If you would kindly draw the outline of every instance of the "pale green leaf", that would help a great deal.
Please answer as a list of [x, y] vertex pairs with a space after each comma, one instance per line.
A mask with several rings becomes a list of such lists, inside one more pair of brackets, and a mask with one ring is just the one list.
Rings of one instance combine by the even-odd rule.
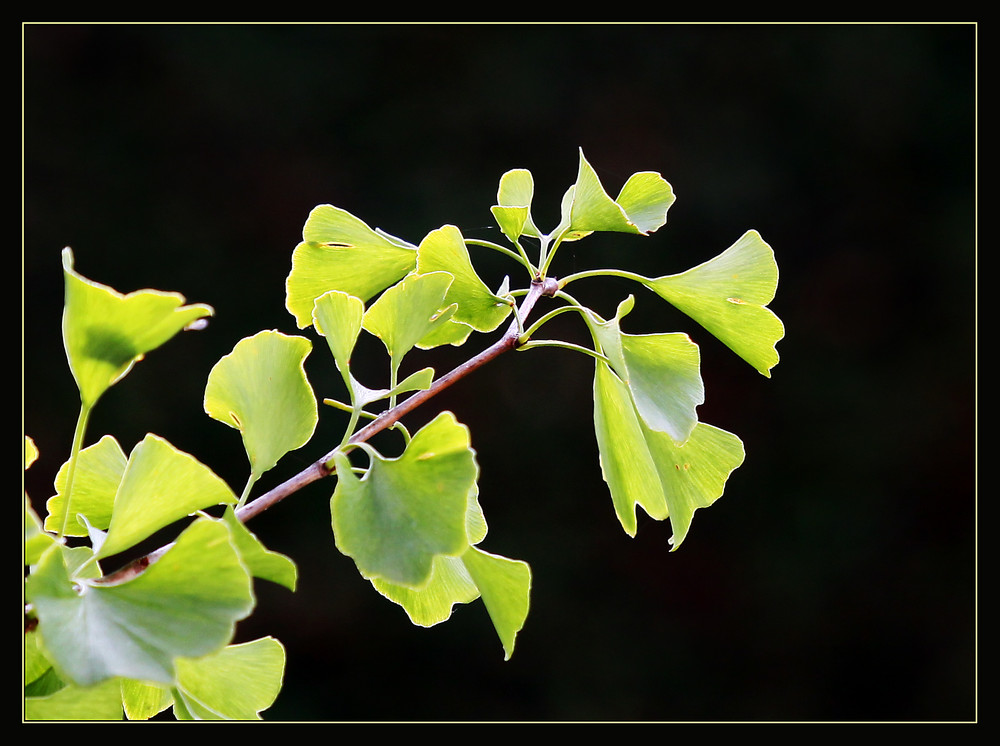
[[609, 231], [633, 233], [645, 235], [655, 231], [666, 222], [666, 215], [675, 198], [670, 185], [656, 172], [639, 172], [632, 175], [621, 189], [617, 200], [612, 200], [602, 185], [596, 173], [585, 157], [581, 148], [577, 180], [564, 197], [562, 227], [577, 234], [599, 231]]
[[24, 701], [24, 716], [27, 721], [102, 721], [121, 720], [123, 712], [120, 685], [117, 679], [110, 679], [89, 687], [67, 686], [49, 695], [40, 697], [26, 697]]
[[126, 718], [130, 720], [146, 720], [151, 718], [168, 708], [174, 701], [169, 687], [130, 679], [121, 679], [121, 698]]
[[523, 627], [529, 608], [531, 581], [531, 572], [527, 563], [487, 553], [473, 546], [462, 558], [464, 564], [479, 590], [505, 651], [505, 660], [510, 658], [513, 652], [516, 635]]
[[467, 428], [457, 422], [451, 412], [443, 412], [414, 435], [399, 458], [389, 460], [373, 453], [370, 467], [362, 480], [355, 477], [345, 454], [338, 452], [335, 458], [338, 483], [331, 501], [332, 523], [338, 550], [353, 558], [363, 577], [384, 579], [392, 583], [418, 588], [428, 581], [435, 555], [457, 556], [468, 546], [466, 519], [468, 496], [479, 473]]
[[722, 494], [729, 475], [744, 462], [744, 446], [736, 435], [704, 423], [699, 423], [685, 443], [679, 445], [663, 433], [647, 430], [646, 439], [660, 475], [667, 503], [673, 535], [670, 541], [675, 551], [687, 535], [694, 512], [699, 508], [711, 506]]
[[285, 335], [275, 331], [262, 331], [237, 343], [232, 352], [220, 359], [210, 372], [205, 392], [204, 409], [211, 417], [240, 431], [250, 463], [252, 473], [255, 478], [272, 468], [285, 454], [302, 446], [311, 438], [318, 420], [317, 402], [302, 366], [311, 349], [310, 341], [302, 337]]
[[771, 247], [763, 241], [758, 232], [751, 230], [746, 233], [732, 246], [718, 256], [683, 273], [642, 281], [646, 286], [695, 320], [763, 375], [770, 377], [770, 369], [780, 360], [774, 345], [784, 336], [784, 326], [778, 317], [766, 306], [774, 298], [778, 280], [778, 270]]
[[417, 273], [426, 274], [437, 272], [447, 272], [454, 278], [445, 296], [444, 305], [457, 304], [453, 320], [469, 325], [479, 332], [489, 332], [497, 328], [510, 313], [511, 308], [504, 300], [493, 293], [480, 278], [473, 267], [464, 239], [459, 229], [451, 224], [428, 233], [417, 249]]
[[641, 422], [627, 386], [604, 362], [598, 361], [595, 374], [594, 393], [595, 433], [599, 450], [602, 473], [610, 491], [615, 512], [623, 528], [631, 537], [637, 531], [635, 506], [639, 505], [651, 516], [659, 520], [667, 518], [667, 506], [659, 476], [645, 440]]
[[344, 376], [348, 374], [351, 356], [361, 330], [364, 311], [364, 304], [361, 299], [339, 291], [330, 291], [317, 298], [313, 312], [313, 324], [318, 333], [325, 337], [338, 369]]
[[384, 292], [366, 311], [363, 318], [364, 328], [382, 341], [396, 366], [404, 355], [420, 343], [439, 326], [448, 323], [458, 307], [453, 304], [446, 308], [445, 297], [454, 277], [445, 271], [427, 274], [411, 274]]
[[[371, 581], [374, 587], [385, 597], [401, 606], [414, 624], [426, 627], [433, 626], [450, 618], [454, 604], [468, 603], [479, 597], [479, 591], [466, 570], [461, 557], [439, 555], [434, 557], [430, 578], [424, 586], [418, 589], [396, 584], [377, 578]], [[477, 544], [485, 538], [487, 527], [478, 498], [478, 487], [474, 485], [470, 491], [466, 517], [466, 530], [470, 545]]]
[[43, 648], [63, 679], [84, 687], [117, 676], [165, 684], [173, 684], [176, 657], [199, 657], [219, 649], [230, 640], [236, 622], [249, 614], [253, 606], [251, 580], [231, 540], [228, 528], [220, 522], [202, 517], [181, 533], [174, 544], [141, 574], [121, 584], [102, 584], [98, 581], [72, 581], [58, 547], [47, 552], [26, 582], [25, 595], [36, 609]]
[[92, 407], [103, 393], [126, 374], [148, 352], [160, 346], [186, 327], [213, 313], [211, 306], [202, 304], [185, 306], [183, 295], [153, 290], [142, 290], [123, 295], [110, 288], [87, 279], [73, 271], [73, 252], [67, 247], [62, 254], [65, 283], [65, 303], [63, 317], [63, 338], [69, 364], [80, 391], [82, 405]]
[[25, 565], [31, 565], [37, 562], [46, 549], [57, 541], [56, 536], [43, 530], [42, 523], [31, 505], [29, 497], [25, 493], [24, 532], [24, 543], [23, 548]]
[[179, 719], [216, 720], [259, 720], [260, 712], [272, 706], [280, 691], [285, 668], [285, 651], [280, 642], [271, 636], [245, 643], [227, 646], [218, 652], [198, 659], [181, 658], [177, 662], [177, 682], [174, 698], [183, 702], [183, 707], [175, 711]]
[[153, 434], [148, 434], [131, 452], [116, 495], [106, 540], [98, 553], [98, 557], [107, 557], [127, 549], [162, 528], [197, 511], [214, 505], [235, 503], [236, 497], [228, 486], [206, 466], [192, 456], [177, 449], [165, 440]]
[[700, 373], [700, 351], [688, 335], [681, 333], [634, 335], [623, 333], [620, 327], [621, 319], [634, 307], [631, 295], [619, 305], [615, 318], [607, 321], [590, 311], [585, 315], [601, 352], [608, 358], [613, 369], [627, 386], [639, 415], [653, 429], [669, 433], [679, 443], [687, 438], [697, 422], [696, 408], [704, 402], [704, 386]]
[[698, 423], [683, 444], [678, 444], [669, 434], [651, 429], [638, 414], [631, 392], [605, 362], [599, 360], [595, 374], [595, 425], [603, 477], [608, 484], [616, 514], [625, 531], [633, 537], [636, 531], [635, 507], [640, 505], [653, 519], [662, 520], [669, 517], [673, 533], [671, 540], [674, 549], [678, 548], [687, 534], [695, 510], [710, 505], [722, 495], [728, 476], [742, 463], [744, 455], [742, 443], [735, 435], [704, 423]]
[[315, 300], [330, 290], [337, 290], [367, 301], [412, 271], [416, 261], [415, 247], [380, 231], [372, 229], [359, 219], [344, 210], [328, 205], [319, 205], [312, 210], [303, 229], [303, 241], [293, 251], [291, 269], [286, 281], [286, 308], [295, 318], [300, 329], [311, 325]]
[[438, 555], [433, 558], [430, 577], [422, 587], [416, 588], [393, 583], [377, 578], [371, 581], [376, 590], [388, 599], [401, 606], [415, 625], [429, 627], [447, 620], [451, 615], [454, 605], [468, 603], [478, 598], [480, 594], [476, 584], [469, 575], [461, 557]]
[[228, 507], [223, 516], [223, 520], [229, 528], [234, 543], [246, 567], [254, 577], [265, 579], [283, 585], [294, 592], [297, 580], [297, 569], [295, 563], [285, 555], [268, 550], [252, 532], [237, 518], [233, 509]]
[[541, 233], [533, 222], [530, 210], [533, 197], [534, 186], [532, 174], [527, 169], [513, 169], [502, 175], [497, 192], [497, 204], [490, 208], [498, 225], [504, 234], [515, 244], [522, 235], [540, 237]]
[[[91, 528], [107, 529], [110, 523], [115, 497], [127, 463], [127, 459], [116, 439], [106, 434], [96, 443], [81, 450], [78, 455], [73, 486], [72, 506], [74, 514], [66, 524], [65, 536], [86, 536], [88, 531], [87, 526], [78, 520], [78, 515], [83, 515]], [[65, 492], [69, 462], [62, 465], [55, 479], [56, 494], [47, 500], [45, 526], [49, 531], [59, 531], [62, 526], [66, 500]]]

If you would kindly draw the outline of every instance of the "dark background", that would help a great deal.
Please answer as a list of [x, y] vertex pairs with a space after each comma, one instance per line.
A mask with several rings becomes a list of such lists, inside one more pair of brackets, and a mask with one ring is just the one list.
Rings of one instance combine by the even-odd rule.
[[[639, 301], [626, 332], [688, 331], [701, 346], [707, 400], [699, 415], [743, 438], [748, 457], [714, 507], [699, 511], [683, 548], [669, 553], [669, 524], [643, 520], [634, 540], [620, 529], [600, 474], [592, 425], [592, 361], [563, 350], [508, 355], [446, 393], [412, 420], [412, 430], [445, 407], [469, 425], [482, 470], [481, 498], [491, 529], [483, 548], [532, 564], [532, 610], [508, 663], [481, 602], [457, 608], [449, 621], [428, 630], [412, 626], [401, 609], [379, 596], [334, 547], [327, 507], [333, 484], [314, 484], [251, 523], [252, 531], [300, 565], [298, 592], [260, 583], [257, 614], [239, 628], [240, 640], [272, 633], [289, 652], [285, 687], [268, 720], [971, 720], [975, 710], [975, 25], [759, 25], [26, 25], [24, 31], [24, 425], [42, 452], [27, 478], [28, 493], [41, 505], [69, 448], [79, 399], [61, 347], [62, 247], [72, 245], [79, 273], [125, 292], [147, 287], [178, 291], [218, 312], [205, 332], [182, 335], [146, 358], [97, 407], [88, 442], [111, 432], [127, 450], [152, 431], [206, 462], [240, 492], [248, 470], [238, 434], [202, 413], [203, 386], [209, 370], [238, 340], [264, 329], [298, 332], [284, 306], [284, 282], [309, 209], [330, 202], [410, 242], [449, 222], [469, 236], [500, 239], [489, 212], [501, 173], [522, 166], [536, 177], [535, 219], [545, 231], [556, 225], [561, 194], [574, 181], [581, 146], [612, 195], [634, 170], [659, 170], [679, 195], [665, 227], [650, 237], [600, 235], [561, 250], [554, 272], [613, 265], [653, 276], [681, 271], [720, 253], [750, 227], [773, 245], [782, 275], [773, 308], [787, 325], [779, 364], [767, 380], [674, 310], [634, 284], [589, 281], [573, 288], [605, 316], [630, 292]], [[345, 423], [326, 407], [316, 441], [282, 461], [260, 486], [264, 490], [326, 452]], [[340, 395], [330, 358], [317, 346], [307, 369], [319, 397]], [[518, 267], [484, 249], [473, 255], [492, 286]], [[469, 348], [407, 361], [444, 370], [491, 340], [473, 339]], [[567, 316], [549, 332], [582, 340], [580, 324]]]

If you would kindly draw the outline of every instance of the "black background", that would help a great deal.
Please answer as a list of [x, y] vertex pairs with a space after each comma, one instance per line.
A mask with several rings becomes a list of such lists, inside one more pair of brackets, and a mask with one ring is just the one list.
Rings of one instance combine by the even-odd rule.
[[[301, 574], [296, 593], [260, 582], [258, 612], [238, 629], [239, 640], [272, 634], [288, 648], [285, 689], [266, 718], [282, 720], [971, 720], [975, 711], [975, 176], [976, 26], [972, 25], [26, 25], [24, 31], [24, 425], [42, 453], [25, 480], [40, 507], [69, 448], [78, 400], [61, 345], [62, 247], [73, 247], [79, 273], [124, 292], [146, 287], [177, 291], [217, 309], [210, 326], [153, 352], [101, 400], [87, 442], [109, 432], [128, 450], [150, 431], [206, 462], [240, 492], [248, 470], [238, 434], [202, 413], [203, 386], [211, 366], [240, 339], [265, 328], [300, 334], [284, 307], [284, 282], [309, 209], [328, 202], [413, 243], [447, 222], [469, 235], [500, 240], [489, 211], [502, 172], [527, 167], [536, 177], [535, 219], [545, 231], [556, 224], [561, 193], [574, 181], [581, 146], [612, 195], [634, 170], [661, 172], [678, 194], [666, 226], [650, 237], [603, 235], [561, 249], [554, 272], [613, 265], [653, 276], [681, 271], [720, 253], [748, 229], [757, 228], [774, 249], [782, 275], [773, 308], [787, 326], [779, 364], [767, 380], [653, 295], [626, 283], [580, 283], [580, 298], [607, 316], [629, 292], [638, 298], [626, 332], [688, 331], [701, 346], [707, 400], [699, 416], [742, 437], [748, 457], [714, 507], [698, 512], [683, 548], [669, 553], [669, 524], [643, 520], [634, 540], [620, 530], [600, 474], [592, 425], [592, 361], [564, 350], [510, 354], [451, 389], [412, 419], [411, 431], [445, 407], [470, 427], [481, 468], [481, 499], [491, 530], [482, 548], [532, 564], [532, 610], [508, 663], [481, 602], [457, 608], [449, 621], [428, 630], [412, 626], [400, 608], [380, 597], [335, 548], [329, 526], [330, 484], [312, 485], [250, 524], [269, 547], [293, 557]], [[260, 486], [264, 490], [326, 452], [345, 423], [326, 407], [315, 441], [282, 461]], [[328, 354], [317, 346], [306, 368], [319, 397], [341, 394]], [[518, 267], [485, 250], [473, 256], [493, 287]], [[491, 340], [474, 338], [470, 348], [407, 361], [444, 370]], [[582, 340], [580, 324], [567, 316], [549, 332]], [[384, 373], [373, 345], [369, 385]]]

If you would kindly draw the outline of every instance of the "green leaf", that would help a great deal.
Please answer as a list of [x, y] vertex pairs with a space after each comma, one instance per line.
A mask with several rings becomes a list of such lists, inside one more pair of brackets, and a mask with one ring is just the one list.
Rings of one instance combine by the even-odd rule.
[[645, 440], [642, 426], [627, 386], [604, 362], [598, 361], [595, 374], [594, 395], [595, 434], [598, 444], [602, 474], [609, 487], [615, 512], [626, 533], [633, 537], [637, 531], [635, 506], [639, 504], [653, 519], [662, 520], [669, 515], [659, 476]]
[[[464, 555], [457, 557], [438, 555], [433, 558], [431, 574], [426, 584], [418, 589], [396, 584], [377, 578], [370, 580], [376, 590], [388, 599], [402, 606], [412, 623], [426, 628], [444, 621], [450, 617], [454, 605], [473, 601], [480, 596], [479, 590], [463, 564]], [[487, 527], [478, 498], [478, 488], [474, 484], [469, 494], [466, 516], [466, 533], [471, 546], [485, 539]]]
[[295, 318], [300, 329], [311, 325], [314, 304], [317, 298], [331, 290], [337, 290], [367, 301], [412, 271], [416, 261], [415, 247], [383, 232], [372, 229], [359, 219], [344, 210], [328, 205], [319, 205], [312, 210], [303, 229], [303, 241], [293, 250], [292, 267], [286, 281], [286, 308]]
[[111, 679], [89, 687], [67, 686], [47, 696], [35, 697], [29, 696], [24, 699], [24, 716], [27, 721], [99, 721], [122, 720], [122, 701], [119, 680]]
[[185, 306], [183, 295], [153, 290], [142, 290], [123, 295], [110, 288], [87, 279], [73, 271], [73, 252], [67, 247], [62, 254], [65, 283], [65, 304], [63, 318], [63, 338], [69, 364], [80, 391], [82, 405], [91, 408], [107, 389], [127, 374], [131, 367], [147, 353], [163, 344], [180, 331], [214, 312], [212, 307], [204, 304]]
[[411, 274], [384, 292], [366, 311], [363, 318], [363, 327], [382, 341], [396, 367], [405, 354], [416, 346], [425, 346], [424, 341], [437, 327], [448, 323], [458, 307], [453, 304], [444, 309], [446, 294], [453, 280], [453, 276], [446, 272], [434, 272], [429, 274]]
[[236, 622], [249, 614], [253, 606], [251, 581], [224, 523], [202, 517], [182, 532], [170, 549], [137, 577], [116, 585], [71, 578], [59, 547], [48, 550], [26, 582], [26, 598], [37, 608], [38, 628], [46, 654], [64, 680], [86, 687], [114, 676], [172, 685], [175, 679], [175, 660], [179, 657], [199, 657], [218, 650], [230, 640]]
[[710, 505], [722, 495], [729, 474], [743, 462], [744, 454], [742, 443], [735, 435], [704, 423], [698, 423], [683, 444], [677, 444], [669, 434], [652, 430], [639, 415], [628, 387], [605, 362], [598, 361], [595, 374], [595, 427], [603, 476], [609, 487], [616, 514], [625, 531], [632, 537], [636, 532], [635, 506], [639, 506], [655, 520], [670, 518], [673, 533], [671, 543], [675, 551], [687, 535], [694, 511]]
[[339, 371], [347, 379], [351, 357], [362, 327], [362, 321], [364, 313], [364, 304], [361, 299], [339, 291], [330, 291], [317, 298], [313, 312], [313, 324], [317, 332], [325, 337]]
[[475, 483], [478, 471], [467, 428], [457, 422], [451, 412], [443, 412], [414, 435], [399, 458], [388, 460], [373, 452], [370, 468], [361, 480], [354, 475], [346, 455], [339, 451], [335, 457], [338, 483], [331, 501], [332, 523], [338, 550], [354, 559], [362, 575], [416, 588], [422, 587], [429, 579], [435, 555], [458, 556], [468, 547], [466, 511], [469, 492]]
[[699, 423], [685, 443], [678, 444], [665, 434], [647, 430], [646, 439], [660, 476], [667, 502], [673, 535], [670, 540], [675, 551], [687, 535], [695, 509], [712, 505], [722, 494], [729, 475], [743, 463], [745, 454], [742, 442], [733, 434], [704, 423]]
[[754, 230], [745, 233], [734, 245], [718, 256], [683, 273], [641, 281], [649, 288], [695, 320], [763, 375], [770, 377], [770, 369], [780, 360], [774, 345], [784, 336], [784, 326], [780, 320], [766, 305], [774, 298], [778, 280], [778, 270], [773, 251]]
[[97, 553], [97, 557], [108, 557], [129, 548], [164, 527], [199, 510], [218, 504], [231, 504], [236, 502], [236, 497], [227, 485], [207, 467], [192, 456], [177, 449], [165, 440], [153, 434], [148, 434], [131, 452], [117, 492], [106, 539]]
[[697, 423], [696, 408], [705, 401], [704, 385], [700, 373], [700, 355], [698, 347], [685, 333], [673, 333], [634, 335], [623, 333], [620, 328], [620, 321], [632, 308], [633, 300], [631, 296], [620, 304], [614, 319], [606, 321], [590, 310], [585, 316], [601, 351], [610, 361], [617, 374], [626, 384], [638, 413], [650, 428], [668, 433], [678, 442], [685, 441]]
[[490, 208], [500, 229], [515, 244], [523, 234], [540, 239], [541, 233], [533, 222], [530, 211], [534, 188], [532, 174], [526, 169], [513, 169], [502, 175], [497, 192], [497, 204]]
[[577, 238], [594, 231], [608, 231], [632, 233], [646, 235], [657, 230], [666, 222], [666, 215], [675, 198], [671, 186], [657, 172], [639, 172], [632, 175], [621, 189], [617, 200], [612, 200], [605, 190], [591, 165], [586, 159], [581, 148], [577, 180], [564, 196], [562, 209], [563, 215], [560, 228], [571, 232], [570, 238]]
[[428, 234], [417, 249], [417, 273], [426, 274], [437, 272], [447, 272], [454, 278], [445, 296], [444, 305], [458, 304], [452, 320], [471, 326], [480, 333], [494, 331], [509, 315], [511, 308], [504, 299], [494, 294], [483, 282], [473, 268], [463, 236], [457, 226], [447, 225]]
[[232, 352], [220, 359], [210, 372], [205, 392], [204, 409], [211, 417], [240, 431], [255, 479], [273, 467], [282, 456], [308, 443], [318, 422], [317, 402], [303, 369], [304, 361], [311, 349], [311, 343], [303, 337], [287, 336], [276, 331], [263, 331], [236, 344]]
[[168, 708], [174, 700], [169, 687], [128, 679], [121, 679], [121, 699], [126, 718], [130, 720], [145, 720], [153, 717]]
[[516, 635], [521, 630], [528, 614], [531, 582], [531, 572], [527, 563], [487, 553], [473, 546], [463, 557], [463, 563], [479, 589], [489, 614], [502, 643], [505, 653], [505, 660], [509, 660], [513, 652]]
[[265, 579], [282, 585], [292, 591], [296, 590], [297, 570], [295, 563], [285, 555], [268, 550], [252, 532], [237, 518], [233, 509], [228, 506], [222, 519], [229, 528], [234, 543], [245, 565], [253, 577]]
[[174, 709], [179, 719], [218, 720], [249, 720], [260, 719], [260, 712], [270, 707], [280, 691], [285, 667], [285, 651], [280, 642], [271, 636], [241, 644], [228, 646], [214, 654], [196, 659], [181, 658], [177, 662], [178, 681], [174, 696], [175, 702], [184, 706]]
[[528, 612], [531, 578], [530, 569], [526, 563], [487, 553], [475, 547], [486, 536], [487, 528], [478, 499], [476, 486], [470, 491], [466, 517], [466, 530], [470, 547], [460, 556], [435, 555], [429, 580], [419, 589], [389, 582], [378, 578], [372, 579], [373, 586], [385, 597], [401, 606], [415, 625], [429, 627], [449, 619], [455, 604], [470, 603], [481, 596], [505, 650], [505, 659], [509, 659], [513, 651], [516, 634], [523, 626]]
[[[82, 514], [91, 528], [107, 529], [110, 523], [115, 497], [127, 464], [127, 459], [116, 439], [106, 434], [96, 443], [79, 452], [74, 481], [72, 504], [74, 514], [66, 524], [65, 536], [87, 536], [87, 527], [76, 518]], [[60, 469], [55, 479], [56, 495], [50, 497], [46, 504], [47, 512], [45, 526], [47, 530], [58, 531], [62, 525], [66, 502], [65, 490], [69, 465], [68, 460]]]
[[434, 626], [448, 619], [451, 615], [454, 605], [472, 602], [481, 596], [478, 588], [466, 569], [462, 557], [438, 555], [433, 557], [431, 573], [426, 583], [420, 589], [397, 584], [376, 578], [371, 581], [375, 589], [384, 596], [402, 607], [413, 624], [424, 627]]

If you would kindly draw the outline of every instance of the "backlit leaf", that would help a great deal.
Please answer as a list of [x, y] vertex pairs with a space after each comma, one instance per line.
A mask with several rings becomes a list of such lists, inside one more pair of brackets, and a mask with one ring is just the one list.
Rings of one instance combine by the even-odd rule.
[[381, 231], [372, 229], [362, 221], [344, 210], [328, 205], [319, 205], [312, 210], [303, 229], [303, 240], [293, 251], [291, 269], [286, 281], [286, 308], [295, 318], [300, 329], [311, 325], [314, 304], [317, 298], [331, 290], [337, 290], [367, 301], [412, 271], [416, 261], [416, 247]]
[[26, 598], [36, 607], [43, 648], [63, 679], [85, 687], [115, 676], [166, 684], [174, 683], [177, 657], [199, 657], [219, 649], [230, 640], [236, 622], [249, 614], [254, 604], [250, 577], [230, 539], [229, 531], [223, 523], [202, 517], [181, 533], [171, 548], [134, 579], [115, 585], [71, 579], [59, 546], [48, 551], [25, 583]]
[[240, 431], [254, 477], [258, 477], [273, 467], [285, 454], [302, 446], [311, 438], [318, 420], [317, 403], [303, 368], [304, 361], [311, 350], [311, 342], [303, 337], [285, 335], [275, 331], [262, 331], [237, 343], [232, 352], [220, 359], [210, 372], [205, 392], [204, 409], [211, 417]]
[[483, 282], [473, 268], [463, 236], [456, 226], [447, 225], [428, 234], [417, 249], [417, 271], [422, 274], [437, 272], [446, 272], [454, 276], [445, 296], [444, 305], [457, 304], [453, 319], [470, 326], [480, 332], [489, 332], [497, 328], [510, 313], [511, 308], [504, 300], [493, 293]]
[[245, 643], [227, 646], [218, 652], [201, 658], [183, 658], [176, 660], [177, 684], [174, 690], [175, 701], [184, 706], [175, 710], [179, 719], [216, 720], [258, 720], [261, 712], [273, 704], [281, 688], [285, 664], [285, 651], [280, 642], [271, 636]]
[[236, 497], [226, 483], [207, 467], [192, 456], [177, 449], [165, 440], [153, 434], [148, 434], [130, 454], [116, 494], [106, 540], [97, 553], [99, 557], [107, 557], [127, 549], [162, 528], [197, 511], [214, 505], [236, 503]]
[[642, 281], [646, 286], [695, 320], [763, 375], [770, 377], [770, 369], [780, 360], [774, 345], [785, 335], [782, 321], [766, 305], [774, 298], [778, 280], [778, 270], [771, 247], [765, 243], [757, 232], [751, 230], [744, 234], [734, 245], [718, 256], [683, 273]]
[[655, 231], [666, 223], [666, 215], [675, 198], [670, 185], [656, 172], [639, 172], [632, 175], [623, 186], [616, 201], [611, 199], [581, 149], [576, 183], [569, 190], [563, 198], [561, 227], [579, 236], [594, 231], [610, 231], [632, 233], [645, 235]]
[[512, 241], [517, 242], [522, 235], [540, 237], [541, 233], [533, 222], [530, 212], [534, 188], [532, 173], [525, 169], [515, 169], [507, 172], [501, 177], [497, 194], [497, 204], [492, 207], [491, 211], [503, 233]]
[[105, 391], [124, 376], [138, 360], [167, 341], [184, 328], [213, 313], [211, 306], [202, 304], [185, 306], [183, 295], [153, 290], [142, 290], [124, 295], [110, 288], [87, 279], [73, 271], [73, 252], [67, 247], [62, 254], [65, 283], [65, 304], [63, 316], [63, 338], [69, 364], [80, 391], [82, 405], [91, 408]]
[[369, 579], [382, 578], [392, 583], [418, 588], [426, 584], [429, 578], [434, 557], [438, 555], [458, 556], [467, 548], [466, 512], [469, 493], [477, 479], [478, 471], [467, 428], [457, 422], [451, 412], [443, 412], [415, 434], [400, 457], [390, 460], [373, 453], [370, 468], [361, 480], [355, 476], [345, 455], [339, 451], [335, 457], [338, 483], [331, 501], [332, 523], [338, 550], [354, 559], [362, 575]]
[[[87, 527], [76, 519], [82, 513], [91, 528], [107, 529], [110, 523], [115, 497], [128, 460], [118, 443], [111, 435], [105, 435], [96, 443], [79, 452], [74, 481], [72, 505], [74, 515], [67, 521], [65, 535], [74, 536], [87, 536]], [[45, 526], [49, 531], [58, 531], [62, 525], [66, 501], [65, 490], [69, 462], [60, 468], [55, 480], [57, 494], [47, 500]]]

